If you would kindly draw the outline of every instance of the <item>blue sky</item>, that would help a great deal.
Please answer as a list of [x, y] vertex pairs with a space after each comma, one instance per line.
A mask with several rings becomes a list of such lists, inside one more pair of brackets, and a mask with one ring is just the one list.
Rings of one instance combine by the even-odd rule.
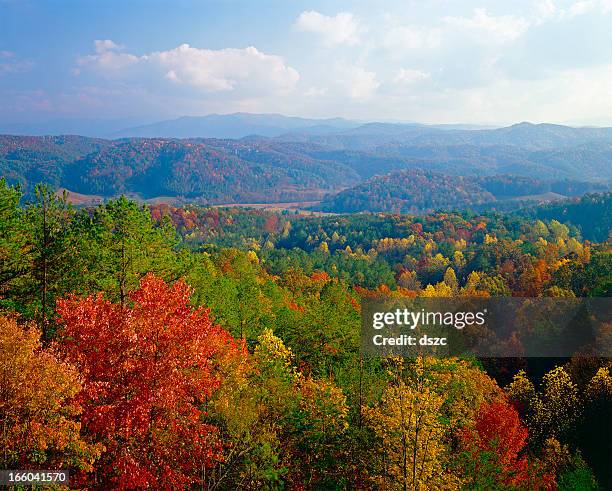
[[0, 0], [0, 122], [22, 122], [60, 118], [130, 118], [151, 121], [179, 116], [242, 111], [272, 112], [311, 117], [343, 117], [365, 120], [393, 120], [444, 123], [456, 122], [498, 124], [522, 121], [612, 125], [612, 0], [519, 0], [508, 2], [480, 0], [409, 0], [385, 2], [249, 1], [56, 1]]

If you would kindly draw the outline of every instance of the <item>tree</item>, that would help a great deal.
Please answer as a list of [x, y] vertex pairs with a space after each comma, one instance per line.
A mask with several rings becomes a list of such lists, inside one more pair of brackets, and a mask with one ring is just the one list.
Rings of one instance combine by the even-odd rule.
[[326, 241], [322, 241], [318, 247], [318, 250], [326, 254], [329, 254], [329, 247]]
[[290, 415], [290, 439], [293, 443], [291, 463], [299, 469], [290, 469], [290, 475], [296, 483], [302, 483], [321, 488], [327, 488], [342, 481], [342, 453], [345, 433], [348, 428], [348, 407], [342, 390], [329, 380], [300, 377], [296, 389], [299, 404]]
[[612, 471], [609, 457], [612, 453], [612, 424], [610, 416], [612, 412], [612, 364], [608, 359], [607, 366], [600, 367], [586, 386], [584, 397], [584, 411], [581, 423], [576, 433], [584, 456], [596, 473], [603, 489], [608, 489], [612, 487]]
[[461, 445], [465, 452], [462, 456], [468, 486], [472, 486], [478, 489], [517, 488], [522, 489], [529, 478], [527, 457], [522, 453], [526, 445], [528, 430], [521, 422], [517, 411], [509, 404], [505, 402], [495, 402], [490, 404], [484, 403], [478, 411], [473, 427], [465, 429], [461, 434]]
[[87, 238], [83, 245], [83, 253], [88, 263], [87, 291], [104, 291], [114, 299], [118, 299], [122, 304], [126, 302], [128, 293], [138, 286], [139, 278], [150, 271], [167, 280], [175, 280], [182, 276], [188, 269], [183, 263], [181, 254], [174, 254], [174, 248], [177, 244], [175, 230], [167, 220], [158, 225], [153, 224], [148, 210], [122, 196], [118, 199], [99, 206], [92, 214], [82, 212], [78, 217], [78, 222], [75, 226], [76, 231]]
[[293, 365], [293, 353], [271, 330], [265, 329], [259, 337], [252, 357], [239, 365], [223, 365], [226, 381], [211, 398], [209, 416], [219, 427], [226, 442], [222, 459], [211, 474], [209, 489], [279, 489], [285, 485], [293, 489], [302, 487], [328, 489], [331, 484], [342, 481], [343, 443], [348, 425], [348, 408], [343, 391], [330, 381], [304, 377]]
[[29, 205], [25, 212], [25, 219], [29, 228], [28, 238], [32, 264], [31, 276], [26, 287], [26, 294], [31, 300], [31, 304], [35, 310], [34, 315], [42, 331], [43, 339], [49, 339], [52, 320], [54, 314], [55, 300], [58, 296], [71, 289], [71, 279], [75, 279], [75, 269], [74, 264], [77, 260], [79, 249], [75, 243], [75, 237], [70, 231], [70, 226], [74, 211], [68, 202], [66, 193], [61, 197], [56, 195], [51, 188], [46, 185], [37, 185], [35, 189], [36, 195], [36, 201]]
[[412, 271], [404, 269], [399, 273], [397, 281], [399, 286], [403, 288], [416, 291], [420, 290], [422, 286], [418, 279], [416, 271]]
[[14, 318], [0, 316], [0, 427], [0, 467], [4, 469], [37, 467], [50, 468], [75, 468], [87, 471], [92, 470], [92, 464], [100, 453], [100, 446], [89, 444], [81, 438], [79, 417], [82, 409], [73, 398], [82, 388], [76, 368], [57, 359], [51, 351], [41, 349], [39, 330], [33, 327], [25, 329], [19, 326]]
[[113, 304], [98, 295], [80, 299], [74, 296], [58, 301], [58, 312], [65, 327], [62, 333], [62, 346], [67, 359], [74, 363], [84, 375], [84, 386], [77, 399], [84, 406], [83, 421], [88, 434], [106, 447], [97, 470], [104, 480], [103, 485], [120, 488], [147, 487], [160, 488], [185, 487], [200, 481], [201, 468], [211, 467], [220, 454], [220, 446], [215, 427], [203, 421], [201, 406], [221, 383], [214, 367], [227, 355], [240, 349], [228, 333], [210, 322], [206, 308], [193, 308], [189, 305], [191, 290], [182, 280], [171, 286], [150, 274], [142, 279], [140, 288], [129, 296], [130, 305]]
[[550, 231], [555, 239], [559, 238], [566, 239], [569, 237], [569, 228], [565, 225], [556, 220], [553, 219], [550, 223], [549, 227]]
[[282, 479], [288, 470], [282, 461], [282, 452], [287, 449], [287, 444], [280, 441], [280, 432], [284, 424], [284, 415], [297, 403], [294, 390], [297, 375], [291, 363], [292, 353], [268, 328], [260, 335], [253, 355], [247, 359], [234, 360], [239, 363], [226, 363], [220, 367], [224, 374], [224, 382], [211, 397], [207, 404], [208, 419], [218, 427], [225, 444], [222, 449], [223, 454], [209, 474], [207, 485], [209, 490], [241, 488], [248, 489], [277, 489], [282, 487]]
[[526, 420], [530, 435], [530, 439], [536, 447], [542, 446], [548, 437], [563, 438], [574, 428], [582, 409], [577, 386], [563, 367], [556, 367], [544, 375], [541, 389], [538, 393], [524, 371], [520, 371], [506, 389], [512, 402], [516, 404]]
[[460, 480], [446, 469], [447, 449], [445, 445], [445, 426], [441, 413], [446, 398], [436, 392], [427, 381], [422, 358], [416, 362], [417, 379], [407, 383], [400, 374], [404, 367], [402, 359], [394, 359], [394, 380], [384, 392], [379, 404], [370, 408], [364, 408], [365, 421], [380, 440], [381, 467], [375, 478], [377, 485], [385, 489], [411, 490], [428, 489], [457, 489]]
[[4, 294], [7, 298], [6, 303], [16, 298], [15, 283], [29, 271], [27, 236], [22, 215], [18, 206], [22, 195], [18, 189], [7, 185], [3, 177], [0, 181], [0, 302]]
[[448, 267], [445, 273], [443, 278], [443, 282], [454, 292], [457, 292], [458, 288], [459, 287], [457, 278], [454, 270], [450, 267]]

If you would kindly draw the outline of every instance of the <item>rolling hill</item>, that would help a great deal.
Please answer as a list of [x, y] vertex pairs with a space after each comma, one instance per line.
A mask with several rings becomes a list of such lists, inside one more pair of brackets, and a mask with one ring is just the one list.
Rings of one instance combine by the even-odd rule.
[[[108, 197], [124, 194], [145, 199], [164, 197], [207, 204], [315, 201], [347, 189], [345, 193], [362, 193], [361, 183], [371, 178], [380, 192], [393, 182], [375, 176], [406, 170], [429, 172], [433, 192], [444, 192], [453, 183], [475, 195], [455, 204], [478, 204], [494, 195], [496, 202], [504, 201], [503, 190], [488, 188], [494, 184], [481, 179], [504, 175], [514, 176], [512, 186], [524, 179], [532, 188], [521, 196], [537, 196], [541, 200], [607, 189], [612, 180], [612, 140], [610, 128], [573, 128], [554, 125], [521, 124], [498, 129], [466, 129], [453, 126], [436, 127], [417, 124], [369, 123], [362, 126], [342, 119], [312, 120], [274, 115], [238, 114], [195, 118], [210, 129], [218, 122], [217, 132], [226, 134], [231, 128], [254, 129], [264, 127], [272, 132], [293, 130], [278, 137], [251, 136], [240, 138], [123, 138], [112, 140], [74, 136], [0, 136], [0, 175], [13, 184], [19, 183], [26, 195], [31, 194], [36, 183], [43, 182], [81, 194]], [[416, 199], [416, 209], [438, 205]], [[344, 209], [338, 202], [333, 205], [328, 197], [325, 206]], [[532, 183], [556, 181], [556, 187]], [[348, 208], [362, 209], [353, 202]]]
[[[378, 212], [421, 214], [440, 209], [497, 209], [506, 210], [519, 208], [529, 203], [556, 201], [571, 196], [580, 195], [593, 190], [593, 186], [588, 183], [569, 181], [544, 181], [518, 176], [505, 175], [481, 177], [452, 176], [420, 169], [404, 169], [368, 179], [354, 187], [326, 197], [315, 209], [320, 211], [337, 213]], [[598, 190], [606, 190], [607, 188], [594, 186]]]

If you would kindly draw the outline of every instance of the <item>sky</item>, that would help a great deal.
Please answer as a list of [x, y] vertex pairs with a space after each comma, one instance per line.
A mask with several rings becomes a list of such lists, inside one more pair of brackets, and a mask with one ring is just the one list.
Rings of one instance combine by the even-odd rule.
[[342, 117], [366, 121], [411, 121], [434, 123], [508, 124], [522, 121], [585, 125], [612, 125], [612, 0], [514, 0], [510, 2], [482, 0], [323, 1], [153, 0], [60, 1], [0, 0], [0, 122], [28, 122], [67, 118], [120, 119], [148, 122], [188, 115], [241, 112], [274, 113], [307, 117]]

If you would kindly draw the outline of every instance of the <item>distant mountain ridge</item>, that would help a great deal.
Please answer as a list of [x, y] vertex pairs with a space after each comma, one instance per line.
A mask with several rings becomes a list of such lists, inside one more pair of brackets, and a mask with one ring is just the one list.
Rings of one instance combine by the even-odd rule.
[[312, 119], [286, 116], [278, 114], [265, 114], [236, 113], [232, 114], [214, 114], [198, 117], [188, 116], [141, 126], [126, 128], [113, 134], [112, 137], [151, 137], [180, 138], [241, 138], [249, 136], [275, 137], [287, 133], [297, 131], [307, 134], [323, 134], [332, 133], [358, 127], [359, 123], [340, 118], [320, 119]]
[[[205, 138], [131, 137], [111, 140], [76, 136], [0, 136], [0, 176], [15, 184], [19, 183], [26, 194], [31, 193], [36, 182], [46, 182], [56, 188], [66, 188], [76, 193], [106, 197], [128, 194], [145, 198], [168, 197], [208, 204], [235, 203], [268, 203], [284, 201], [315, 201], [389, 173], [413, 169], [440, 174], [445, 178], [432, 177], [432, 188], [451, 189], [453, 181], [467, 185], [468, 179], [507, 175], [534, 181], [578, 181], [592, 183], [578, 188], [582, 193], [606, 188], [612, 181], [612, 128], [574, 128], [556, 125], [522, 123], [504, 128], [487, 129], [427, 126], [416, 123], [358, 123], [340, 119], [312, 120], [274, 115], [239, 114], [196, 118], [201, 123], [224, 134], [240, 120], [242, 129], [260, 127], [269, 132], [290, 131], [274, 137], [250, 135], [239, 138]], [[543, 198], [567, 194], [551, 189], [524, 194], [538, 194]], [[491, 191], [476, 183], [480, 188], [468, 187], [477, 197]], [[393, 184], [383, 178], [376, 183]], [[179, 119], [189, 128], [192, 122]]]
[[470, 145], [482, 147], [497, 146], [507, 146], [521, 148], [529, 151], [571, 147], [592, 142], [612, 144], [612, 128], [578, 128], [549, 124], [521, 123], [506, 127], [490, 129], [461, 129], [413, 124], [400, 124], [368, 123], [357, 127], [339, 132], [324, 135], [290, 134], [277, 137], [281, 141], [301, 141], [339, 149], [367, 151], [382, 149], [410, 147], [454, 146]]

